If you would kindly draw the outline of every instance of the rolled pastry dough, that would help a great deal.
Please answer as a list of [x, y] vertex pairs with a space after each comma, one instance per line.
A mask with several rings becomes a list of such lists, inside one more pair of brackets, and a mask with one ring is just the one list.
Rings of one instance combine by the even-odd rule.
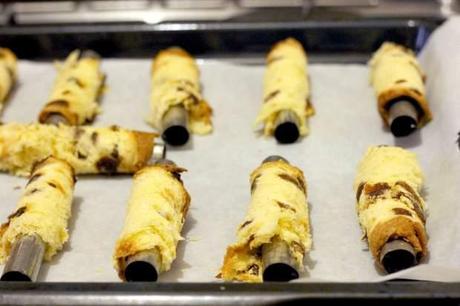
[[188, 112], [188, 124], [191, 131], [196, 134], [207, 134], [212, 132], [212, 124], [211, 120], [212, 110], [211, 108], [201, 95], [200, 75], [198, 67], [194, 59], [191, 55], [181, 48], [174, 47], [160, 51], [154, 59], [152, 66], [152, 92], [150, 102], [151, 110], [151, 114], [148, 122], [158, 130], [162, 130], [162, 120], [167, 111], [173, 106], [182, 105]]
[[279, 42], [273, 46], [266, 59], [267, 65], [264, 79], [263, 104], [259, 114], [256, 119], [256, 127], [260, 124], [264, 124], [264, 135], [268, 136], [273, 135], [275, 128], [275, 122], [279, 112], [287, 110], [291, 111], [295, 113], [300, 124], [299, 129], [300, 135], [304, 135], [308, 134], [307, 118], [314, 114], [314, 110], [310, 101], [310, 87], [308, 75], [308, 63], [307, 56], [301, 44], [296, 39], [289, 38]]
[[389, 126], [389, 108], [392, 102], [399, 98], [405, 98], [414, 104], [419, 112], [419, 128], [432, 119], [432, 115], [426, 97], [426, 93], [424, 84], [425, 80], [425, 76], [413, 52], [405, 47], [389, 42], [385, 42], [375, 53], [369, 62], [370, 68], [370, 82], [374, 89], [378, 102], [378, 110], [385, 123]]
[[8, 221], [0, 226], [0, 261], [4, 262], [9, 256], [13, 244], [23, 236], [30, 235], [38, 235], [45, 244], [45, 260], [49, 260], [60, 250], [68, 239], [68, 221], [71, 215], [71, 208], [75, 181], [74, 172], [71, 166], [66, 162], [53, 157], [49, 157], [35, 166], [15, 212], [8, 217]]
[[4, 48], [0, 48], [0, 111], [2, 110], [3, 104], [11, 91], [15, 83], [17, 75], [17, 59], [14, 53], [10, 49]]
[[116, 126], [108, 127], [75, 126], [59, 125], [30, 124], [8, 123], [0, 126], [0, 171], [6, 171], [18, 175], [28, 175], [35, 163], [51, 155], [66, 161], [74, 168], [77, 174], [111, 173], [134, 173], [145, 165], [150, 160], [156, 134], [127, 130]]
[[228, 247], [221, 270], [220, 277], [229, 281], [234, 280], [248, 282], [261, 282], [264, 268], [261, 256], [261, 249], [263, 245], [269, 243], [275, 238], [285, 242], [288, 246], [291, 254], [295, 260], [299, 270], [303, 270], [303, 257], [311, 248], [311, 238], [308, 208], [306, 200], [307, 192], [305, 178], [301, 170], [283, 161], [265, 162], [253, 172], [250, 179], [252, 195], [249, 210], [244, 221], [239, 227], [237, 233], [237, 241]]
[[113, 258], [115, 267], [121, 279], [124, 279], [125, 264], [128, 257], [143, 251], [156, 250], [160, 256], [161, 266], [156, 268], [159, 273], [169, 270], [176, 256], [176, 249], [178, 241], [182, 239], [181, 232], [190, 203], [190, 197], [183, 185], [179, 174], [186, 170], [173, 165], [154, 165], [143, 168], [135, 174], [132, 190], [128, 205], [128, 209], [123, 230], [119, 239], [116, 244]]
[[63, 64], [57, 64], [58, 75], [55, 81], [53, 89], [48, 101], [39, 115], [39, 122], [45, 123], [50, 116], [57, 115], [64, 117], [69, 125], [79, 125], [92, 122], [96, 116], [100, 111], [98, 100], [104, 86], [105, 76], [100, 70], [100, 59], [88, 51], [89, 55], [81, 54], [79, 50], [74, 50], [67, 58]]
[[397, 239], [401, 239], [411, 244], [419, 259], [427, 254], [427, 237], [425, 229], [425, 203], [420, 194], [423, 182], [423, 174], [415, 154], [399, 147], [380, 146], [369, 148], [359, 165], [354, 184], [357, 201], [357, 210], [361, 227], [366, 238], [373, 256], [378, 263], [381, 250], [385, 243]]

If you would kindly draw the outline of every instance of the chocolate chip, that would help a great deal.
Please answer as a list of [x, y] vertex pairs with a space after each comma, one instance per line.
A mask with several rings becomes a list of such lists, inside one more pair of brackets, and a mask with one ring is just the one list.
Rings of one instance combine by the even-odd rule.
[[25, 206], [23, 206], [19, 208], [13, 213], [8, 216], [8, 220], [10, 220], [14, 218], [18, 217], [25, 213], [25, 212], [27, 209], [27, 207]]
[[255, 235], [253, 234], [251, 235], [250, 236], [248, 240], [247, 244], [249, 244], [255, 239]]
[[83, 154], [79, 151], [78, 150], [77, 155], [78, 159], [84, 160], [87, 159], [87, 156]]
[[370, 184], [366, 184], [364, 190], [365, 194], [370, 197], [377, 197], [382, 195], [388, 190], [392, 188], [386, 183], [377, 183], [372, 185]]
[[264, 103], [267, 103], [268, 102], [275, 97], [280, 93], [280, 90], [276, 90], [272, 92], [267, 95], [264, 99]]
[[112, 174], [117, 173], [117, 169], [119, 162], [119, 160], [109, 156], [105, 156], [107, 157], [103, 157], [97, 161], [96, 166], [99, 171], [99, 172], [104, 173]]
[[248, 225], [253, 222], [253, 220], [249, 220], [247, 221], [246, 221], [241, 225], [239, 229], [240, 229], [240, 230]]
[[114, 125], [110, 127], [111, 130], [115, 132], [118, 132], [119, 131], [119, 127], [116, 125]]
[[406, 80], [402, 79], [395, 81], [395, 84], [398, 84], [408, 82]]
[[280, 174], [277, 175], [282, 179], [287, 181], [295, 185], [301, 190], [305, 193], [306, 193], [306, 189], [304, 185], [296, 178], [284, 173]]
[[77, 127], [76, 127], [74, 131], [74, 137], [76, 140], [80, 139], [81, 136], [85, 133], [84, 129]]
[[412, 216], [411, 212], [403, 208], [393, 208], [392, 211], [397, 215], [401, 215]]
[[27, 191], [26, 196], [33, 194], [39, 191], [39, 190], [40, 189], [36, 188], [31, 189], [33, 190]]
[[61, 93], [64, 95], [70, 94], [72, 92], [69, 90], [65, 90]]
[[290, 205], [279, 201], [276, 201], [278, 205], [280, 208], [290, 210], [294, 212], [295, 213], [296, 211], [297, 210]]
[[258, 275], [259, 273], [260, 268], [259, 267], [257, 264], [253, 264], [251, 265], [247, 268], [247, 272], [250, 274], [254, 275]]
[[54, 188], [57, 188], [56, 184], [49, 182], [48, 181], [48, 185]]
[[118, 143], [117, 145], [116, 143], [111, 153], [111, 156], [115, 159], [119, 159]]
[[358, 187], [356, 194], [356, 200], [359, 202], [360, 197], [363, 189], [365, 185], [365, 183], [363, 182], [361, 182]]

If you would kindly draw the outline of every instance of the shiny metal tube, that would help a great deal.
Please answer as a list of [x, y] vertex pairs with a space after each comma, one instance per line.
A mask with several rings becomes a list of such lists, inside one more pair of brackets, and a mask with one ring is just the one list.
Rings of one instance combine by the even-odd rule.
[[9, 257], [4, 268], [1, 280], [4, 281], [36, 281], [43, 260], [45, 249], [45, 243], [36, 235], [31, 235], [29, 236], [25, 236], [21, 238], [13, 244]]
[[161, 257], [158, 251], [155, 249], [153, 250], [143, 251], [131, 256], [127, 258], [124, 274], [126, 281], [131, 282], [135, 281], [140, 282], [153, 282], [157, 281], [159, 274], [159, 269], [161, 262]]
[[162, 125], [162, 138], [169, 144], [174, 146], [178, 146], [183, 145], [187, 142], [189, 138], [188, 123], [188, 114], [186, 110], [182, 105], [178, 105], [170, 108], [166, 113], [163, 118]]
[[396, 102], [390, 107], [389, 112], [389, 121], [390, 127], [392, 134], [396, 137], [402, 137], [407, 136], [413, 132], [417, 129], [418, 121], [418, 112], [414, 105], [408, 101], [403, 100]]
[[380, 263], [387, 273], [392, 273], [397, 272], [401, 270], [409, 268], [417, 264], [416, 254], [411, 244], [402, 240], [398, 239], [386, 243], [383, 247], [380, 254]]
[[275, 126], [274, 135], [278, 142], [285, 144], [294, 143], [298, 139], [300, 135], [299, 128], [299, 123], [296, 115], [291, 111], [286, 110], [284, 111], [280, 111], [277, 117], [275, 122]]

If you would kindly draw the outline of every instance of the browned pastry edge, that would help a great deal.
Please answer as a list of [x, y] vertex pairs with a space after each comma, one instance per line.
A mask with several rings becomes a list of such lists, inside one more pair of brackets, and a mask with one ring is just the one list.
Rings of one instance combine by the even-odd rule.
[[133, 135], [134, 135], [137, 146], [137, 150], [138, 156], [136, 164], [135, 163], [133, 171], [137, 171], [147, 164], [150, 159], [152, 155], [154, 144], [154, 138], [159, 136], [155, 133], [150, 133], [144, 132], [132, 131]]
[[425, 229], [421, 223], [415, 222], [409, 218], [404, 216], [399, 216], [382, 223], [377, 224], [374, 228], [368, 235], [369, 246], [372, 254], [378, 263], [381, 250], [385, 243], [397, 239], [401, 239], [411, 244], [419, 259], [426, 256], [428, 252], [427, 247], [427, 241], [428, 241]]
[[233, 270], [234, 270], [234, 265], [233, 261], [238, 261], [239, 254], [245, 254], [249, 253], [248, 246], [247, 244], [237, 247], [233, 246], [229, 246], [226, 251], [223, 264], [221, 268], [220, 273], [215, 277], [219, 278], [231, 280], [235, 280], [245, 282], [260, 282], [261, 278], [261, 263], [259, 258], [254, 257], [259, 264], [259, 267], [255, 274], [248, 273], [246, 272], [238, 273], [238, 279], [232, 278], [229, 276], [235, 274]]
[[57, 100], [47, 103], [42, 110], [39, 115], [39, 123], [47, 123], [47, 120], [52, 116], [56, 115], [61, 116], [67, 121], [66, 124], [69, 125], [78, 125], [79, 120], [78, 115], [70, 110], [69, 106], [69, 102], [65, 100]]
[[432, 119], [432, 114], [429, 108], [428, 103], [424, 95], [415, 89], [400, 87], [396, 87], [387, 90], [381, 93], [378, 98], [378, 110], [386, 125], [389, 125], [389, 103], [393, 101], [398, 98], [409, 97], [413, 101], [417, 102], [418, 108], [423, 112], [419, 116], [418, 127], [422, 127]]

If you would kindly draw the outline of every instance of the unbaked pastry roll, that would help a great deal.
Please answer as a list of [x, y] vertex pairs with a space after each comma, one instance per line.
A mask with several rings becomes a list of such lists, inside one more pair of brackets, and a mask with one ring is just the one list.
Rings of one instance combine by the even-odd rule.
[[10, 123], [8, 124], [0, 125], [0, 171], [6, 171], [18, 175], [28, 175], [35, 163], [49, 156], [54, 156], [68, 162], [75, 170], [76, 174], [119, 173], [134, 173], [145, 165], [151, 157], [156, 134], [129, 130], [115, 126], [109, 127], [99, 127], [83, 126], [79, 127], [63, 125], [26, 124]]
[[288, 38], [275, 44], [267, 56], [266, 62], [267, 66], [264, 77], [263, 104], [259, 114], [256, 119], [256, 125], [264, 124], [264, 135], [268, 136], [274, 133], [276, 126], [275, 122], [280, 112], [285, 111], [291, 111], [296, 115], [299, 126], [298, 126], [300, 135], [306, 135], [308, 131], [307, 118], [314, 114], [314, 110], [310, 101], [310, 87], [308, 75], [308, 63], [307, 56], [301, 44], [296, 40], [292, 38]]
[[211, 108], [201, 95], [200, 76], [198, 67], [194, 59], [191, 55], [181, 48], [174, 47], [160, 51], [154, 59], [152, 66], [152, 92], [150, 101], [151, 113], [149, 123], [158, 130], [162, 130], [162, 120], [166, 113], [171, 107], [181, 105], [188, 111], [188, 126], [193, 133], [203, 135], [212, 132], [212, 124], [211, 120], [212, 110]]
[[228, 247], [220, 273], [219, 277], [227, 281], [262, 282], [264, 269], [262, 257], [262, 248], [266, 245], [278, 241], [284, 242], [287, 246], [290, 254], [295, 261], [298, 271], [302, 271], [304, 255], [310, 250], [312, 243], [310, 229], [308, 208], [306, 200], [307, 196], [306, 182], [302, 171], [296, 167], [282, 160], [265, 162], [252, 173], [250, 178], [252, 195], [249, 210], [243, 222], [239, 227], [237, 233], [237, 241]]
[[10, 49], [4, 48], [0, 48], [0, 111], [2, 110], [3, 104], [11, 91], [15, 83], [17, 75], [17, 59], [14, 53]]
[[386, 243], [397, 239], [409, 243], [414, 250], [417, 262], [427, 254], [427, 236], [425, 228], [425, 203], [420, 194], [424, 178], [415, 154], [399, 147], [384, 146], [370, 147], [359, 165], [354, 184], [356, 195], [359, 220], [364, 236], [367, 240], [372, 254], [379, 265], [381, 260], [380, 256], [382, 249]]
[[182, 239], [181, 232], [188, 210], [190, 202], [190, 197], [181, 180], [180, 175], [185, 169], [178, 167], [173, 164], [156, 164], [142, 169], [135, 174], [130, 198], [128, 204], [128, 209], [123, 230], [116, 244], [113, 258], [115, 267], [121, 279], [126, 280], [124, 272], [129, 257], [145, 251], [154, 251], [158, 256], [157, 274], [161, 273], [170, 269], [172, 263], [176, 256], [177, 243]]
[[62, 122], [71, 125], [80, 125], [92, 122], [96, 116], [100, 111], [98, 100], [103, 90], [105, 76], [100, 70], [100, 59], [98, 55], [91, 51], [87, 51], [80, 54], [80, 50], [74, 50], [67, 58], [64, 63], [57, 64], [58, 75], [55, 81], [52, 92], [47, 103], [39, 114], [39, 123], [47, 123]]
[[50, 260], [57, 252], [61, 250], [64, 244], [68, 239], [68, 222], [71, 215], [71, 208], [75, 181], [74, 172], [71, 166], [66, 162], [53, 157], [49, 157], [35, 166], [21, 198], [14, 213], [9, 216], [7, 222], [0, 227], [0, 261], [4, 262], [9, 256], [12, 246], [16, 241], [24, 236], [38, 236], [45, 243], [45, 252], [44, 256], [45, 260]]
[[425, 76], [413, 52], [405, 47], [390, 42], [386, 42], [375, 52], [372, 58], [369, 62], [370, 68], [370, 82], [374, 89], [375, 94], [378, 100], [378, 110], [385, 123], [389, 126], [389, 109], [396, 100], [403, 99], [409, 100], [417, 109], [418, 113], [418, 127], [422, 126], [432, 119], [432, 115], [426, 98], [425, 81]]

